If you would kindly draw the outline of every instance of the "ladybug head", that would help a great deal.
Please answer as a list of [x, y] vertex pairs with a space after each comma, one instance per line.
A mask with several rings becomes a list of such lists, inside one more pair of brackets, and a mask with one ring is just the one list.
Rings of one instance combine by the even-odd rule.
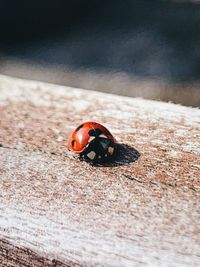
[[94, 162], [102, 162], [112, 157], [113, 157], [113, 155], [115, 150], [115, 146], [114, 141], [106, 137], [100, 129], [91, 129], [88, 134], [92, 137], [93, 137], [85, 149], [81, 154], [81, 157], [85, 159], [86, 160]]

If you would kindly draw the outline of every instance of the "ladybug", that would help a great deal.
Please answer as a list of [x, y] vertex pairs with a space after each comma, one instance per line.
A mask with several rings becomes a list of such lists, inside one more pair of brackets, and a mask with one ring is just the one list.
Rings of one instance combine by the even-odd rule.
[[80, 158], [93, 163], [106, 161], [114, 157], [116, 150], [116, 140], [108, 130], [102, 125], [98, 123], [94, 122], [85, 122], [76, 128], [71, 134], [68, 139], [67, 148], [72, 152], [80, 157]]

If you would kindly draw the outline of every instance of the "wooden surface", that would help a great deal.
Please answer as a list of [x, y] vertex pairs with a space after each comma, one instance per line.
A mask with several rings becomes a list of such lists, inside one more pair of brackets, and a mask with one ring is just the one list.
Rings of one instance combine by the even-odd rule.
[[[37, 82], [20, 80], [0, 75], [0, 221], [0, 258], [1, 266], [147, 266], [200, 266], [200, 211], [199, 207], [200, 197], [200, 113], [198, 109], [188, 108], [172, 104], [110, 95]], [[66, 137], [80, 122], [92, 120], [102, 123], [109, 128], [120, 144], [116, 162], [106, 166], [92, 166], [80, 161], [71, 159], [66, 155]]]

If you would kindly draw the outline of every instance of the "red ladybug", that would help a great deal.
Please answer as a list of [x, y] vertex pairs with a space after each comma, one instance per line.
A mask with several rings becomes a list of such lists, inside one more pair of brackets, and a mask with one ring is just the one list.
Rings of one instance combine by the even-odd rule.
[[109, 131], [102, 125], [98, 123], [94, 122], [85, 122], [79, 126], [73, 131], [69, 137], [67, 146], [69, 150], [76, 154], [78, 154], [81, 158], [86, 160], [87, 161], [95, 162], [99, 162], [107, 160], [113, 157], [115, 153], [116, 147], [116, 141], [115, 139]]

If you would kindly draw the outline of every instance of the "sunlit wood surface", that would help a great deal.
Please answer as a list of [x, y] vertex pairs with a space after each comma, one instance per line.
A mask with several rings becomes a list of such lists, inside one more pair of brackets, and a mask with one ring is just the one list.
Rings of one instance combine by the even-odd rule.
[[[146, 266], [200, 266], [200, 205], [200, 110], [167, 103], [117, 96], [31, 81], [20, 80], [0, 75], [0, 258], [1, 266], [117, 266], [121, 267]], [[108, 127], [119, 143], [119, 152], [115, 161], [105, 166], [92, 166], [84, 162], [69, 158], [66, 154], [66, 142], [68, 133], [82, 122], [89, 120], [97, 121]]]

